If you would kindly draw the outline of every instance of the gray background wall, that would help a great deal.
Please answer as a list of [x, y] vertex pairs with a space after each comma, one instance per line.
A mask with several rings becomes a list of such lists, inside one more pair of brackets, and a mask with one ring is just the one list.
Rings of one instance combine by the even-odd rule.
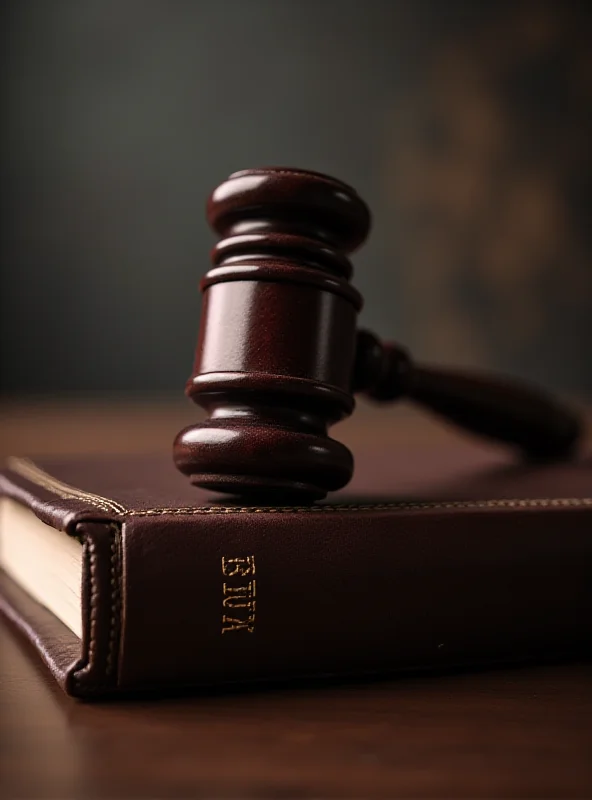
[[2, 388], [6, 392], [180, 392], [191, 366], [200, 306], [197, 284], [213, 240], [202, 217], [205, 195], [232, 170], [266, 164], [284, 164], [326, 171], [354, 185], [374, 210], [374, 233], [356, 259], [356, 284], [367, 298], [362, 322], [411, 346], [423, 359], [507, 369], [567, 390], [592, 391], [592, 273], [590, 261], [592, 57], [589, 50], [590, 16], [586, 4], [421, 2], [395, 0], [20, 0], [5, 6], [3, 26], [2, 290], [0, 304]]

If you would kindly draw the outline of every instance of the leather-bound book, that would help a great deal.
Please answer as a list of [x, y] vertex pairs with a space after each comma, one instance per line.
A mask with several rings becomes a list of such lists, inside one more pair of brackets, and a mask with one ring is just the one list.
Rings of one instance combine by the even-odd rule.
[[61, 461], [10, 459], [1, 479], [2, 507], [0, 608], [39, 653], [65, 691], [80, 698], [93, 698], [143, 690], [167, 692], [214, 685], [383, 674], [418, 669], [444, 669], [571, 656], [589, 651], [592, 610], [592, 461], [588, 458], [549, 466], [515, 467], [482, 448], [419, 447], [362, 454], [354, 483], [315, 506], [244, 506], [220, 501], [191, 486], [166, 457], [113, 458]]

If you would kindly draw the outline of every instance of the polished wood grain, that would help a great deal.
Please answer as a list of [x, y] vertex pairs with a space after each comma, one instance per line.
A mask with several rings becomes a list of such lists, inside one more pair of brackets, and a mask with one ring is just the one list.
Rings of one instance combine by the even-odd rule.
[[409, 679], [373, 684], [106, 704], [84, 705], [65, 697], [3, 623], [0, 628], [0, 771], [5, 798], [211, 798], [399, 797], [442, 798], [587, 798], [592, 794], [592, 666], [583, 664], [476, 674]]
[[[2, 797], [44, 800], [139, 798], [588, 798], [592, 796], [592, 665], [580, 663], [399, 679], [365, 684], [341, 685], [85, 705], [65, 697], [27, 646], [0, 620], [0, 784]], [[193, 408], [179, 403], [99, 402], [95, 400], [64, 403], [41, 401], [0, 405], [0, 446], [3, 453], [144, 451], [166, 448], [177, 425], [195, 414]], [[375, 415], [363, 407], [354, 419], [342, 424], [343, 439], [352, 447], [414, 442], [419, 447], [450, 443], [454, 434], [404, 408], [390, 415], [391, 425], [376, 424]]]
[[301, 169], [271, 167], [245, 170], [232, 174], [213, 191], [207, 203], [207, 220], [221, 239], [212, 252], [213, 267], [201, 280], [203, 303], [192, 375], [187, 384], [187, 393], [209, 416], [206, 422], [192, 423], [177, 434], [173, 447], [176, 466], [196, 486], [241, 496], [246, 503], [273, 497], [275, 503], [311, 503], [348, 484], [355, 464], [347, 446], [328, 435], [328, 427], [353, 413], [355, 391], [382, 403], [406, 397], [475, 434], [503, 442], [535, 459], [563, 457], [573, 449], [582, 429], [576, 414], [536, 388], [502, 377], [428, 368], [415, 364], [403, 347], [383, 343], [370, 332], [355, 329], [363, 298], [349, 281], [353, 271], [348, 256], [364, 242], [370, 230], [371, 212], [353, 188], [333, 178]]

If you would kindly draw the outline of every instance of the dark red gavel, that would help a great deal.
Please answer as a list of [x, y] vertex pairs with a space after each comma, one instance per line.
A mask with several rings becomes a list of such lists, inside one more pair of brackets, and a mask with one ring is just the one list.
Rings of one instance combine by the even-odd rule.
[[371, 332], [355, 330], [363, 298], [349, 282], [353, 270], [347, 256], [366, 240], [371, 222], [368, 207], [351, 187], [322, 174], [286, 168], [265, 168], [236, 172], [212, 192], [207, 205], [208, 222], [222, 238], [212, 251], [213, 268], [202, 278], [203, 310], [193, 373], [187, 385], [187, 394], [210, 414], [207, 421], [184, 429], [175, 439], [174, 456], [177, 467], [198, 486], [268, 502], [310, 502], [346, 485], [353, 473], [351, 451], [327, 435], [328, 426], [349, 415], [354, 407], [353, 393], [360, 392], [379, 402], [408, 397], [471, 432], [515, 446], [530, 458], [545, 459], [568, 456], [577, 441], [581, 425], [574, 414], [534, 388], [502, 379], [417, 366], [400, 346], [382, 343]]

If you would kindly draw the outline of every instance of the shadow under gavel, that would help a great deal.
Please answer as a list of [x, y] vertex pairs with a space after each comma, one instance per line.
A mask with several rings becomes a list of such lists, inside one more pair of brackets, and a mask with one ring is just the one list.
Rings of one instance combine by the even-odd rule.
[[355, 326], [363, 298], [349, 282], [353, 270], [347, 256], [364, 242], [371, 227], [368, 207], [351, 187], [320, 173], [284, 168], [265, 168], [236, 172], [213, 191], [208, 202], [208, 222], [222, 238], [212, 251], [213, 268], [202, 278], [203, 311], [193, 372], [186, 393], [210, 415], [206, 421], [181, 431], [174, 442], [174, 463], [195, 485], [264, 502], [312, 502], [347, 484], [353, 473], [353, 458], [347, 447], [328, 436], [328, 426], [353, 413], [355, 392], [382, 403], [404, 397], [422, 405], [465, 430], [516, 447], [529, 459], [563, 458], [572, 453], [582, 427], [576, 415], [542, 391], [504, 378], [416, 366], [405, 350]]

